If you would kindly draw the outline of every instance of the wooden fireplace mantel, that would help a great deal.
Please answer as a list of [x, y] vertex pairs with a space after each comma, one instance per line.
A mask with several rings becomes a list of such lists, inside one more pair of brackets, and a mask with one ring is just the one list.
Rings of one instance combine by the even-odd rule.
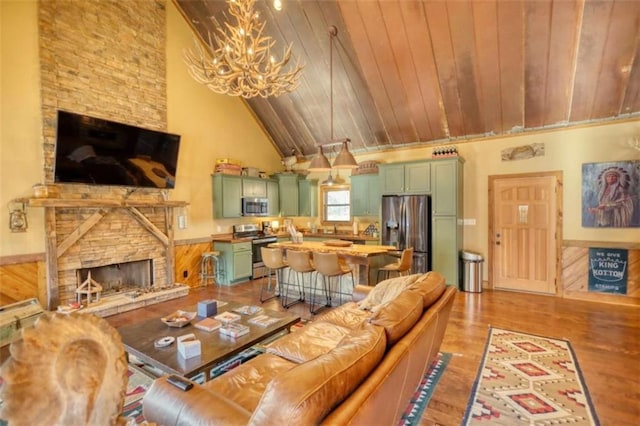
[[20, 198], [12, 201], [18, 203], [22, 203], [29, 207], [44, 207], [67, 208], [94, 208], [107, 207], [116, 208], [139, 207], [158, 207], [163, 208], [167, 207], [171, 208], [184, 207], [190, 204], [184, 201], [139, 200], [119, 199], [94, 199], [72, 198]]

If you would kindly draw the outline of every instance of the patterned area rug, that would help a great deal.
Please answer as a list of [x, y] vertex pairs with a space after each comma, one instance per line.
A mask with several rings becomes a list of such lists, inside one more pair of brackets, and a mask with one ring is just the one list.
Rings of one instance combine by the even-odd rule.
[[406, 426], [411, 426], [419, 424], [425, 409], [428, 405], [436, 386], [452, 356], [452, 353], [438, 353], [435, 359], [423, 378], [401, 418], [399, 425]]
[[130, 417], [134, 418], [137, 424], [141, 423], [145, 420], [142, 414], [142, 399], [154, 380], [151, 376], [135, 365], [129, 364], [128, 369], [128, 383], [122, 415], [124, 417]]
[[464, 417], [463, 425], [554, 425], [562, 424], [583, 425], [596, 425], [600, 424], [569, 341], [552, 339], [523, 333], [495, 328], [490, 328], [488, 341], [485, 351]]

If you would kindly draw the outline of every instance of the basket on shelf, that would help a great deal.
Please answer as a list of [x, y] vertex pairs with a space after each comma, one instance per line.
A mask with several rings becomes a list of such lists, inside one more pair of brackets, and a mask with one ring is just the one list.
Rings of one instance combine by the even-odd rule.
[[352, 175], [373, 174], [378, 174], [378, 162], [374, 160], [370, 161], [365, 161], [358, 164], [358, 168], [353, 170]]

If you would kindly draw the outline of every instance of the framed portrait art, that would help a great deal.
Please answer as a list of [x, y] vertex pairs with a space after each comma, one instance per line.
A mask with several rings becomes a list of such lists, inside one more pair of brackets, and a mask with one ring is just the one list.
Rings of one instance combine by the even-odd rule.
[[591, 227], [620, 228], [640, 227], [640, 160], [629, 161], [598, 163], [586, 163], [582, 165], [582, 227]]

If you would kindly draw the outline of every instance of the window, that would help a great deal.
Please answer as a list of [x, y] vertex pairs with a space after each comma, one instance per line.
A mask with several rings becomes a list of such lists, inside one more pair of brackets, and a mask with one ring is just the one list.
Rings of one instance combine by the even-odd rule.
[[350, 198], [350, 188], [347, 186], [322, 186], [322, 223], [339, 224], [351, 223]]

